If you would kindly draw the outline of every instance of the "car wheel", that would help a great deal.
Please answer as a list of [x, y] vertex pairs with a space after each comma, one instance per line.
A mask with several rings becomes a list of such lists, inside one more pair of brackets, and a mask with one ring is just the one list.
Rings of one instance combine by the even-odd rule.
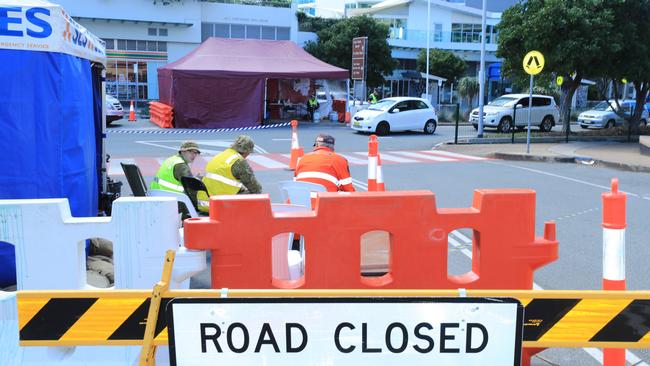
[[385, 136], [389, 134], [390, 132], [390, 125], [385, 121], [381, 121], [377, 126], [375, 131], [377, 135], [381, 136]]
[[424, 127], [423, 129], [425, 134], [434, 134], [437, 127], [436, 121], [432, 120], [430, 120], [426, 122]]
[[540, 131], [545, 132], [547, 132], [551, 130], [553, 126], [553, 118], [550, 116], [545, 116], [540, 125]]
[[473, 123], [473, 128], [476, 130], [478, 130], [478, 125], [474, 124]]
[[588, 129], [588, 126], [581, 125], [579, 126], [583, 129]]
[[614, 120], [610, 120], [606, 123], [605, 128], [608, 129], [614, 127], [615, 123], [615, 121]]
[[506, 116], [501, 119], [498, 126], [498, 131], [501, 132], [509, 132], [512, 127], [512, 121], [510, 117]]
[[646, 127], [647, 125], [647, 121], [645, 119], [641, 119], [639, 123], [639, 126]]

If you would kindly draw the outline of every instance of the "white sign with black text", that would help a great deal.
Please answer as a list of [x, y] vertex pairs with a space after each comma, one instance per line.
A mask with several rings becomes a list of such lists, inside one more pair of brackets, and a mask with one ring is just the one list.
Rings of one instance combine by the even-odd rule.
[[171, 365], [236, 365], [240, 366], [281, 365], [321, 366], [330, 365], [378, 366], [387, 365], [520, 365], [523, 308], [516, 299], [450, 298], [227, 298], [210, 299], [173, 299], [167, 308]]

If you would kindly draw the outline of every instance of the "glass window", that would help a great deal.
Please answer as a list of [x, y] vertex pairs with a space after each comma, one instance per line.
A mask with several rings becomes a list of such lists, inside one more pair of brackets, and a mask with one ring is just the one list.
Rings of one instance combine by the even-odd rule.
[[286, 27], [278, 27], [277, 30], [277, 40], [289, 40], [290, 38], [290, 29]]
[[119, 39], [121, 40], [117, 40], [117, 49], [120, 50], [125, 50], [127, 49], [126, 44], [126, 40]]
[[158, 44], [158, 51], [162, 52], [166, 52], [167, 50], [167, 43], [165, 42], [157, 42]]
[[214, 24], [214, 36], [217, 37], [226, 38], [230, 38], [230, 25], [228, 24], [222, 24], [216, 23], [218, 24]]
[[527, 97], [523, 98], [521, 98], [517, 104], [520, 105], [525, 108], [529, 106], [529, 98]]
[[148, 28], [148, 35], [151, 36], [157, 36], [157, 28]]
[[433, 41], [436, 42], [442, 42], [442, 24], [438, 23], [434, 24], [434, 37]]
[[139, 41], [141, 40], [137, 41], [137, 50], [140, 51], [146, 51], [147, 49], [147, 45], [146, 41]]
[[236, 24], [231, 24], [231, 31], [230, 38], [245, 38], [245, 27], [244, 25]]
[[134, 40], [127, 40], [126, 49], [129, 50], [137, 50], [137, 42]]
[[106, 49], [114, 49], [114, 40], [112, 39], [104, 39], [106, 45]]
[[164, 37], [168, 36], [168, 29], [164, 28], [160, 28], [158, 29], [159, 33], [159, 36], [166, 36]]
[[147, 41], [147, 51], [157, 51], [157, 42], [155, 41]]
[[536, 107], [547, 106], [551, 105], [551, 99], [549, 98], [537, 97], [533, 97], [533, 107]]
[[261, 35], [261, 28], [260, 26], [256, 26], [248, 25], [246, 28], [246, 38], [249, 39], [260, 39]]
[[275, 27], [265, 26], [263, 26], [262, 29], [262, 39], [269, 40], [274, 40], [276, 39], [275, 34]]
[[201, 26], [201, 36], [202, 42], [206, 40], [210, 37], [214, 35], [214, 24], [210, 23], [202, 23]]
[[408, 101], [403, 101], [398, 103], [393, 107], [393, 111], [395, 109], [399, 109], [400, 113], [401, 112], [409, 110], [408, 103]]

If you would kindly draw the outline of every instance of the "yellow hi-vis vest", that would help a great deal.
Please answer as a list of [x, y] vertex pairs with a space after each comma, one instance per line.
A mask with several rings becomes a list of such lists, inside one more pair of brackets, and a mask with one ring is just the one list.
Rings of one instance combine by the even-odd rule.
[[174, 169], [175, 165], [179, 164], [183, 164], [186, 162], [178, 155], [174, 155], [164, 161], [158, 171], [155, 178], [151, 183], [151, 189], [157, 189], [171, 191], [181, 193], [185, 193], [182, 185], [174, 176]]
[[233, 149], [229, 148], [216, 156], [206, 165], [206, 172], [202, 180], [209, 192], [199, 191], [197, 194], [197, 203], [201, 212], [209, 212], [209, 196], [218, 195], [230, 195], [237, 194], [243, 186], [233, 175], [231, 169], [235, 162], [244, 158]]

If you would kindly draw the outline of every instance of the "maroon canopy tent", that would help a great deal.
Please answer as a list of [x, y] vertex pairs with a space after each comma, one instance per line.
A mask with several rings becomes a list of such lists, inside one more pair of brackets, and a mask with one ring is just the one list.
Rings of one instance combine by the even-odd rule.
[[299, 78], [322, 79], [348, 79], [349, 71], [328, 64], [315, 58], [291, 41], [246, 40], [218, 38], [209, 38], [196, 49], [176, 62], [166, 65], [158, 70], [160, 101], [174, 107], [175, 128], [212, 128], [253, 126], [261, 124], [264, 105], [264, 91], [266, 79], [288, 79]]

